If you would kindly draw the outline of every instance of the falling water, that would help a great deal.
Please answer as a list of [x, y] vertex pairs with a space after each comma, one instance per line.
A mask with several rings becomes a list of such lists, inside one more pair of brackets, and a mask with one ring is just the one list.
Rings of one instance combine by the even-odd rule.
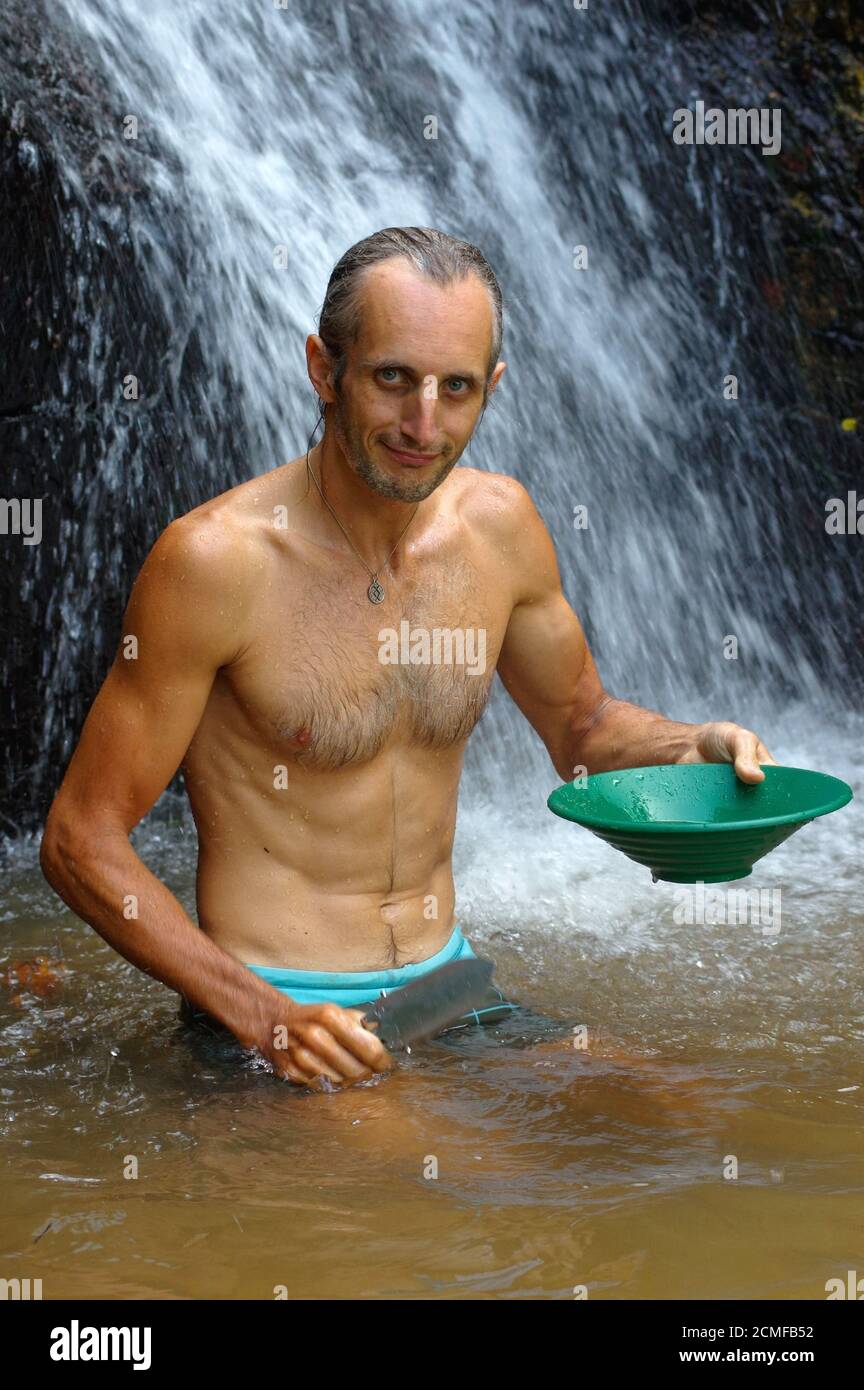
[[[826, 711], [849, 707], [840, 674], [854, 663], [843, 590], [843, 537], [804, 584], [796, 495], [825, 507], [806, 432], [783, 414], [793, 385], [788, 342], [771, 340], [752, 290], [759, 246], [746, 243], [730, 207], [746, 151], [685, 149], [670, 142], [671, 111], [693, 99], [693, 57], [632, 5], [628, 14], [569, 12], [566, 5], [461, 6], [435, 21], [415, 0], [383, 0], [373, 24], [361, 6], [257, 5], [242, 11], [208, 2], [65, 0], [46, 23], [42, 45], [64, 56], [61, 96], [28, 88], [17, 112], [47, 103], [46, 127], [65, 199], [69, 292], [81, 303], [54, 406], [73, 415], [72, 480], [48, 470], [55, 542], [24, 577], [24, 614], [39, 625], [49, 572], [48, 620], [56, 642], [42, 668], [27, 789], [45, 797], [76, 740], [85, 701], [108, 667], [131, 578], [156, 535], [175, 514], [300, 452], [315, 416], [302, 353], [332, 264], [349, 244], [382, 225], [436, 224], [480, 243], [499, 272], [505, 296], [507, 374], [465, 461], [516, 475], [529, 487], [555, 539], [567, 593], [583, 620], [608, 689], [681, 718], [730, 717], [773, 731], [778, 706], [791, 700]], [[509, 767], [541, 769], [522, 721], [499, 700], [486, 746], [507, 742]], [[740, 376], [740, 400], [722, 399], [726, 373]], [[738, 636], [738, 662], [723, 658], [725, 635]], [[139, 379], [139, 400], [123, 399], [129, 373]], [[86, 282], [95, 246], [103, 252], [94, 284]], [[587, 247], [588, 269], [575, 269], [577, 246]], [[587, 506], [587, 529], [576, 529], [575, 507]], [[16, 678], [20, 687], [33, 685], [32, 662]], [[20, 725], [34, 725], [21, 696]]]

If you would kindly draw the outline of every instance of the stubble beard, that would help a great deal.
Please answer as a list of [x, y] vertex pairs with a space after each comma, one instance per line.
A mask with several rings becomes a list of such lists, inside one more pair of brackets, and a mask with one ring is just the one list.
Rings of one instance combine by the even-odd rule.
[[377, 495], [406, 502], [419, 502], [425, 499], [440, 486], [452, 470], [458, 460], [459, 455], [445, 460], [430, 477], [414, 482], [408, 481], [400, 482], [384, 472], [366, 452], [362, 445], [359, 433], [346, 416], [341, 400], [334, 403], [333, 418], [334, 433], [349, 466]]

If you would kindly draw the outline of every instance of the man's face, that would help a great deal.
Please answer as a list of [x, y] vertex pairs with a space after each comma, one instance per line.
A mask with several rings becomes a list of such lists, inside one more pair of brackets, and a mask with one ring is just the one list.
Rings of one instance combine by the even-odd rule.
[[[493, 310], [488, 292], [475, 274], [445, 287], [421, 277], [404, 259], [392, 259], [372, 268], [364, 278], [361, 332], [350, 351], [337, 399], [328, 405], [327, 416], [349, 467], [379, 495], [415, 503], [425, 499], [444, 481], [467, 446], [484, 405], [487, 367], [492, 342]], [[498, 364], [489, 387], [493, 390], [505, 366]]]

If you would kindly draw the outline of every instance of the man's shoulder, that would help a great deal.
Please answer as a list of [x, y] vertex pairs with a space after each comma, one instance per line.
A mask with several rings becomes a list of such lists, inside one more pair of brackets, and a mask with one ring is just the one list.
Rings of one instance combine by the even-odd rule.
[[472, 537], [481, 537], [491, 549], [507, 556], [509, 569], [514, 581], [514, 603], [543, 596], [561, 585], [558, 566], [552, 539], [527, 489], [516, 479], [508, 475], [466, 469], [460, 512]]
[[171, 524], [185, 531], [191, 531], [197, 526], [214, 531], [222, 531], [227, 539], [247, 536], [263, 525], [272, 527], [278, 500], [285, 497], [296, 474], [298, 461], [294, 460], [268, 472], [244, 481], [207, 500], [178, 517]]
[[458, 500], [460, 512], [467, 521], [497, 535], [514, 534], [540, 521], [535, 506], [527, 489], [515, 478], [509, 475], [470, 468], [460, 468], [460, 494]]
[[176, 518], [162, 532], [151, 554], [160, 558], [165, 565], [189, 568], [216, 582], [226, 578], [238, 582], [244, 572], [259, 564], [278, 523], [278, 497], [284, 494], [286, 474], [291, 465], [285, 465], [266, 474], [246, 481], [202, 503]]

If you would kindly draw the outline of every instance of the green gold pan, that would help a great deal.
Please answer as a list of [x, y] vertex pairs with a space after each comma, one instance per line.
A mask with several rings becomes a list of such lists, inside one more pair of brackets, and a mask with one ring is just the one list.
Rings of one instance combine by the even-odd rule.
[[715, 883], [744, 878], [751, 873], [753, 865], [809, 821], [845, 806], [853, 797], [852, 789], [840, 779], [817, 771], [785, 766], [764, 765], [765, 781], [748, 785], [739, 779], [730, 763], [649, 766], [587, 776], [584, 785], [567, 783], [552, 793], [546, 805], [557, 815], [580, 824], [632, 859], [650, 869], [654, 878], [675, 883]]
[[450, 962], [380, 998], [364, 1015], [363, 1024], [374, 1031], [389, 1051], [403, 1050], [414, 1043], [430, 1037], [483, 1003], [493, 974], [493, 962], [479, 958]]

